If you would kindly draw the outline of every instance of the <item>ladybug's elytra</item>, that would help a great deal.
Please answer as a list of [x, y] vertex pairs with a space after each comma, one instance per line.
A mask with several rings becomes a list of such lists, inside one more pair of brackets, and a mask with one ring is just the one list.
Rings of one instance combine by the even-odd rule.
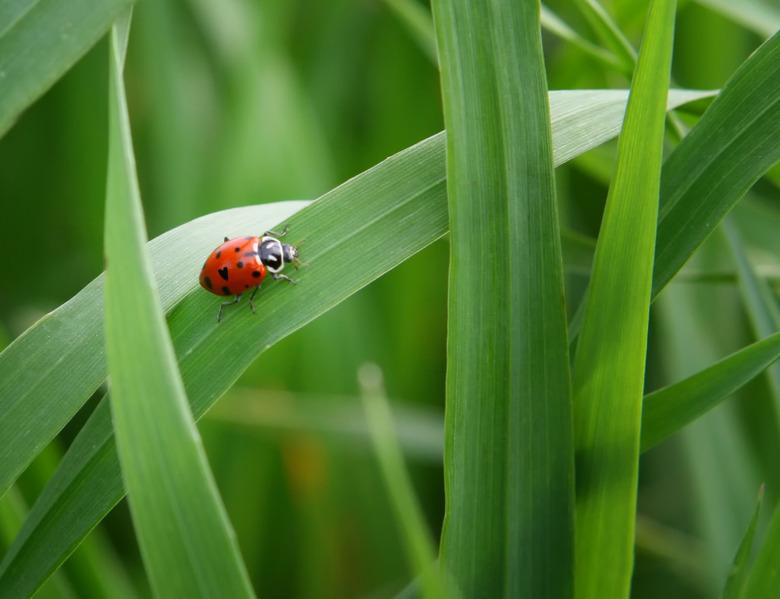
[[286, 235], [288, 227], [279, 234], [269, 230], [261, 236], [250, 236], [231, 239], [225, 237], [224, 242], [209, 255], [202, 268], [199, 280], [202, 287], [211, 293], [221, 296], [235, 295], [234, 301], [221, 303], [216, 321], [221, 321], [225, 307], [239, 302], [244, 292], [253, 288], [249, 301], [250, 308], [255, 312], [253, 301], [259, 287], [268, 273], [276, 280], [284, 280], [293, 284], [297, 282], [280, 272], [286, 264], [291, 263], [297, 268], [300, 264], [296, 246], [282, 243], [279, 239]]

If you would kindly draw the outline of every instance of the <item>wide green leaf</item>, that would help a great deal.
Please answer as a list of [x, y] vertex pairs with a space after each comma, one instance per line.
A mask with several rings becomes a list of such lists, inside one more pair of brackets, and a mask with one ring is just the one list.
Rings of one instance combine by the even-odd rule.
[[623, 128], [619, 141], [616, 173], [610, 189], [598, 239], [585, 314], [574, 365], [574, 385], [577, 470], [576, 591], [577, 597], [628, 597], [632, 571], [642, 399], [663, 145], [666, 96], [670, 73], [676, 2], [672, 0], [654, 0], [650, 7]]
[[[149, 241], [149, 250], [163, 308], [167, 312], [185, 386], [197, 419], [220, 397], [261, 351], [314, 319], [446, 233], [447, 227], [443, 134], [438, 134], [388, 159], [332, 191], [304, 210], [307, 202], [284, 202], [229, 210], [202, 217]], [[99, 277], [72, 299], [22, 334], [0, 356], [0, 466], [0, 490], [8, 487], [29, 462], [72, 417], [105, 378], [105, 361], [102, 348], [103, 278]], [[56, 475], [33, 507], [18, 539], [0, 565], [0, 597], [30, 594], [123, 496], [107, 403], [102, 402], [73, 443]], [[304, 239], [304, 260], [310, 265], [298, 275], [311, 291], [291, 303], [290, 289], [270, 287], [257, 300], [268, 306], [252, 318], [242, 310], [217, 327], [213, 319], [217, 301], [198, 288], [197, 275], [201, 261], [222, 237], [261, 232], [288, 220], [294, 241]], [[615, 135], [619, 131], [627, 92], [615, 91], [550, 92], [554, 161], [559, 165]], [[670, 107], [709, 94], [681, 91], [670, 95]], [[35, 429], [36, 435], [21, 434]]]
[[7, 0], [0, 5], [0, 110], [0, 136], [8, 130], [25, 108], [38, 98], [58, 79], [108, 30], [115, 18], [132, 4], [133, 0], [102, 0], [98, 2], [87, 0]]
[[507, 3], [476, 3], [469, 0], [435, 0], [432, 4], [439, 45], [444, 115], [448, 138], [447, 151], [450, 245], [445, 436], [445, 515], [441, 546], [441, 565], [457, 582], [465, 596], [518, 596], [562, 598], [573, 592], [573, 442], [568, 351], [560, 237], [555, 192], [547, 87], [540, 36], [539, 3], [535, 0]]
[[[0, 410], [4, 416], [0, 421], [0, 494], [7, 489], [32, 459], [65, 425], [105, 379], [102, 321], [102, 277], [98, 277], [73, 298], [37, 322], [0, 354]], [[249, 213], [243, 210], [225, 211], [202, 218], [166, 233], [150, 242], [149, 251], [159, 288], [162, 306], [167, 313], [197, 287], [196, 256], [205, 256], [224, 235], [235, 236], [250, 231], [261, 232], [275, 226], [305, 206], [305, 202], [282, 202], [256, 207]], [[619, 133], [627, 94], [620, 90], [551, 91], [554, 159], [559, 165]], [[368, 177], [365, 194], [381, 194], [383, 201], [378, 212], [391, 210], [399, 199], [385, 190], [371, 185], [380, 181], [401, 161], [400, 171], [408, 180], [408, 194], [425, 193], [444, 181], [444, 134], [438, 134], [362, 175]], [[669, 109], [712, 93], [678, 90], [670, 95]], [[423, 231], [423, 241], [429, 244], [440, 232]], [[446, 204], [435, 204], [441, 218], [446, 219]], [[403, 258], [412, 255], [401, 246], [393, 246]], [[437, 152], [440, 160], [429, 160], [429, 154]], [[411, 167], [418, 159], [423, 167]], [[361, 221], [352, 221], [353, 228], [359, 226]], [[336, 196], [350, 187], [341, 187]], [[317, 229], [324, 236], [328, 230]]]
[[161, 597], [185, 596], [190, 597], [252, 597], [251, 585], [209, 467], [189, 406], [158, 296], [146, 245], [147, 240], [137, 179], [122, 73], [130, 18], [129, 13], [112, 27], [109, 62], [109, 139], [105, 235], [106, 274], [105, 279], [105, 335], [113, 421], [122, 474], [144, 563], [154, 592]]

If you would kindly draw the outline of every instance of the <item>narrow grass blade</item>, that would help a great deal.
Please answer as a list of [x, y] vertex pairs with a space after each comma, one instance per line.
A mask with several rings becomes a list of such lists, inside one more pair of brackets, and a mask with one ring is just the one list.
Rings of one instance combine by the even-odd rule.
[[573, 437], [560, 236], [558, 226], [546, 81], [541, 45], [538, 2], [492, 3], [441, 0], [432, 2], [440, 52], [444, 114], [448, 138], [447, 159], [451, 260], [450, 265], [445, 433], [445, 489], [447, 501], [441, 551], [442, 567], [456, 579], [465, 596], [568, 597], [573, 589]]
[[106, 207], [105, 250], [107, 266], [105, 290], [105, 317], [106, 347], [111, 383], [111, 405], [124, 482], [129, 492], [130, 507], [145, 564], [154, 592], [162, 597], [252, 597], [250, 585], [231, 529], [212, 478], [188, 405], [159, 301], [146, 248], [146, 236], [135, 168], [122, 77], [122, 69], [130, 15], [112, 29], [109, 68], [109, 148]]
[[653, 262], [664, 132], [665, 102], [670, 73], [676, 2], [667, 0], [654, 0], [651, 4], [623, 128], [619, 141], [616, 173], [609, 193], [597, 245], [587, 306], [575, 360], [574, 383], [577, 474], [576, 591], [577, 597], [628, 597], [632, 570], [642, 399]]
[[613, 53], [592, 43], [584, 38], [578, 33], [546, 5], [542, 4], [540, 15], [541, 24], [544, 29], [563, 40], [570, 43], [588, 55], [610, 68], [618, 70], [623, 70], [625, 66]]
[[780, 32], [759, 48], [742, 64], [697, 124], [671, 154], [664, 164], [655, 266], [653, 277], [653, 296], [657, 295], [723, 218], [766, 171], [780, 159]]
[[[361, 452], [371, 440], [364, 411], [360, 406], [359, 397], [296, 393], [249, 389], [235, 389], [228, 392], [207, 414], [207, 420], [219, 421], [273, 435], [297, 434], [301, 432], [318, 436], [332, 442], [354, 447]], [[429, 409], [421, 405], [391, 400], [390, 405], [397, 439], [407, 459], [440, 464], [443, 454], [443, 415], [437, 410]]]
[[769, 37], [780, 30], [780, 8], [776, 3], [773, 7], [770, 0], [694, 0], [697, 2], [725, 16], [735, 22], [765, 37]]
[[432, 62], [433, 64], [438, 65], [436, 43], [432, 20], [430, 14], [422, 4], [413, 0], [385, 0], [385, 4], [393, 11], [406, 26], [420, 48]]
[[8, 130], [25, 108], [38, 98], [58, 79], [108, 30], [115, 18], [132, 4], [132, 0], [103, 0], [97, 3], [87, 0], [6, 0], [0, 7], [0, 87], [3, 91], [0, 95], [0, 136]]
[[749, 570], [749, 563], [762, 502], [764, 494], [764, 486], [762, 485], [759, 491], [758, 497], [755, 508], [747, 529], [734, 558], [733, 564], [725, 585], [723, 595], [723, 599], [741, 599]]
[[618, 58], [624, 72], [631, 74], [637, 59], [636, 52], [631, 44], [609, 14], [597, 0], [575, 0], [574, 4], [580, 11], [586, 19], [603, 45], [611, 50]]
[[[740, 293], [748, 315], [751, 325], [756, 336], [761, 337], [773, 334], [780, 330], [780, 307], [766, 282], [757, 276], [746, 255], [740, 233], [731, 221], [727, 219], [723, 226], [737, 269]], [[768, 370], [770, 384], [778, 409], [780, 409], [780, 368], [774, 367]]]
[[[285, 202], [228, 210], [197, 219], [150, 241], [149, 248], [163, 306], [169, 313], [171, 332], [195, 418], [202, 416], [261, 352], [325, 312], [447, 232], [447, 211], [443, 134], [438, 134], [392, 157], [332, 191], [305, 209], [307, 202]], [[102, 276], [73, 299], [35, 325], [0, 354], [0, 407], [5, 415], [0, 421], [0, 483], [11, 481], [71, 417], [106, 377], [102, 348]], [[113, 440], [108, 403], [100, 405], [71, 446], [54, 478], [33, 507], [20, 535], [0, 565], [0, 598], [30, 594], [124, 495]], [[304, 259], [311, 265], [298, 274], [315, 293], [294, 295], [303, 284], [289, 290], [270, 288], [259, 296], [257, 316], [240, 313], [215, 327], [215, 301], [197, 287], [199, 261], [192, 256], [205, 256], [224, 235], [234, 236], [268, 230], [282, 222], [289, 222], [294, 240], [306, 239]], [[626, 92], [550, 92], [555, 163], [560, 164], [617, 134], [625, 110]], [[692, 98], [690, 92], [673, 95], [680, 103]], [[21, 435], [22, 430], [36, 430], [36, 435]]]
[[410, 564], [421, 579], [422, 596], [427, 599], [443, 598], [447, 595], [436, 564], [434, 546], [403, 461], [403, 456], [394, 431], [392, 413], [384, 391], [381, 369], [374, 364], [363, 364], [358, 375], [367, 422], [380, 468], [395, 512], [395, 516], [401, 528]]
[[[102, 321], [102, 277], [98, 277], [73, 298], [36, 323], [0, 354], [0, 481], [0, 494], [9, 486], [32, 459], [65, 425], [105, 379]], [[439, 218], [446, 222], [447, 208], [444, 196], [434, 193], [437, 186], [444, 186], [444, 134], [437, 134], [360, 175], [327, 196], [344, 198], [333, 207], [351, 214], [355, 205], [371, 197], [374, 212], [363, 215], [363, 219], [346, 219], [345, 234], [359, 228], [376, 216], [376, 225], [384, 230], [406, 231], [395, 209], [399, 204], [412, 198], [428, 202]], [[149, 248], [164, 310], [168, 312], [197, 287], [198, 256], [206, 255], [224, 235], [232, 236], [271, 229], [305, 206], [307, 202], [280, 202], [209, 215], [177, 228], [151, 241]], [[628, 92], [620, 90], [551, 91], [550, 98], [553, 121], [553, 149], [555, 164], [561, 164], [617, 135], [621, 126]], [[670, 95], [670, 108], [712, 93], [680, 90]], [[388, 193], [390, 174], [404, 177], [404, 196]], [[423, 247], [408, 240], [403, 244], [391, 244], [399, 262], [413, 254], [405, 247]], [[418, 232], [420, 242], [428, 244], [443, 233], [435, 228]], [[328, 229], [317, 227], [305, 235], [331, 238]], [[359, 184], [362, 196], [355, 196], [351, 191]], [[332, 278], [326, 285], [346, 287]], [[308, 302], [317, 303], [316, 297], [310, 295]], [[432, 197], [442, 198], [438, 204]]]
[[774, 509], [763, 543], [756, 556], [755, 561], [748, 575], [741, 599], [764, 599], [777, 596], [777, 592], [780, 587], [780, 546], [780, 503]]
[[642, 416], [641, 451], [647, 451], [669, 436], [719, 404], [772, 365], [780, 358], [780, 333], [776, 333], [727, 357], [710, 367], [674, 384], [646, 395], [643, 401]]

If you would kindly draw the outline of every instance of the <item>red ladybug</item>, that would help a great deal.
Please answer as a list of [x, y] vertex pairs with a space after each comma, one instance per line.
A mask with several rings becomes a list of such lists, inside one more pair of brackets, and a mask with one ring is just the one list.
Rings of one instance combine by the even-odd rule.
[[212, 293], [222, 296], [235, 295], [234, 301], [221, 303], [216, 321], [221, 322], [224, 307], [238, 303], [246, 290], [253, 289], [249, 302], [250, 308], [255, 312], [253, 300], [259, 287], [268, 273], [276, 280], [284, 280], [294, 285], [295, 281], [280, 272], [287, 263], [291, 263], [297, 268], [299, 264], [297, 247], [279, 241], [287, 232], [286, 226], [282, 233], [268, 231], [261, 236], [250, 236], [231, 239], [225, 237], [224, 242], [209, 255], [202, 268], [199, 280], [202, 287]]

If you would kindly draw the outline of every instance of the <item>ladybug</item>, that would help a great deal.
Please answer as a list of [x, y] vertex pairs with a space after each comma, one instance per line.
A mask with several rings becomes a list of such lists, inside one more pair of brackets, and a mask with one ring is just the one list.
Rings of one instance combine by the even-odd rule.
[[280, 272], [288, 262], [298, 268], [300, 264], [297, 247], [283, 243], [279, 240], [287, 234], [288, 226], [280, 234], [269, 230], [261, 236], [249, 236], [230, 239], [224, 237], [224, 243], [217, 247], [207, 258], [201, 270], [199, 280], [202, 287], [211, 293], [221, 296], [235, 295], [234, 301], [221, 303], [216, 322], [221, 322], [224, 308], [239, 302], [244, 292], [253, 288], [249, 301], [250, 309], [255, 312], [253, 301], [259, 287], [269, 272], [274, 280], [282, 280], [295, 284], [294, 280]]

